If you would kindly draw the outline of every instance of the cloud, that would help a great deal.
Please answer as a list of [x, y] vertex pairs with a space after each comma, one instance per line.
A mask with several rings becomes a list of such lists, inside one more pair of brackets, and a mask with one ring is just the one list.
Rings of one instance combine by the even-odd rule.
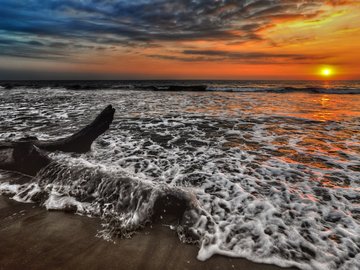
[[187, 62], [212, 61], [230, 61], [232, 62], [252, 64], [271, 64], [279, 62], [282, 63], [295, 62], [299, 64], [303, 64], [311, 62], [318, 60], [324, 60], [330, 58], [329, 56], [323, 55], [290, 54], [273, 53], [257, 52], [240, 52], [217, 50], [184, 50], [178, 55], [161, 55], [156, 54], [148, 55], [148, 57], [170, 60], [182, 61]]
[[[261, 40], [261, 30], [274, 24], [274, 20], [314, 17], [321, 13], [321, 8], [324, 3], [332, 5], [342, 5], [351, 3], [351, 0], [252, 0], [248, 1], [238, 0], [140, 0], [136, 1], [130, 0], [54, 0], [50, 1], [32, 0], [15, 1], [11, 0], [2, 0], [0, 11], [0, 45], [2, 49], [2, 54], [14, 55], [18, 51], [22, 51], [21, 56], [44, 57], [40, 54], [57, 57], [64, 57], [76, 51], [77, 47], [70, 44], [78, 44], [90, 50], [105, 46], [121, 46], [131, 48], [135, 46], [161, 46], [161, 42], [207, 40], [221, 40], [230, 44]], [[235, 57], [245, 59], [240, 54]], [[203, 54], [199, 59], [205, 59]], [[184, 51], [185, 55], [191, 54]], [[231, 57], [223, 55], [220, 57]]]

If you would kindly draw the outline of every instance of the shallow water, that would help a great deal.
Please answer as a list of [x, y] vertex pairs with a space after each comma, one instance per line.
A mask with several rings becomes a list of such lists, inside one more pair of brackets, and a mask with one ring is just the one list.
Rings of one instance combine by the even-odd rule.
[[27, 134], [41, 139], [56, 138], [68, 135], [90, 121], [109, 103], [116, 108], [116, 116], [110, 130], [95, 142], [91, 152], [83, 155], [55, 153], [51, 154], [58, 164], [41, 172], [31, 185], [10, 185], [1, 183], [0, 190], [13, 194], [16, 200], [31, 201], [37, 193], [47, 193], [44, 204], [48, 209], [75, 207], [79, 213], [104, 216], [104, 235], [118, 228], [127, 235], [149, 220], [156, 197], [169, 190], [180, 190], [188, 195], [199, 210], [195, 215], [196, 219], [187, 229], [200, 238], [198, 259], [204, 260], [216, 254], [247, 258], [254, 261], [272, 263], [284, 266], [294, 265], [304, 269], [360, 269], [360, 95], [298, 92], [283, 93], [265, 92], [166, 92], [106, 90], [98, 91], [71, 91], [60, 88], [33, 89], [20, 87], [12, 90], [0, 90], [0, 101], [1, 140], [14, 140]]

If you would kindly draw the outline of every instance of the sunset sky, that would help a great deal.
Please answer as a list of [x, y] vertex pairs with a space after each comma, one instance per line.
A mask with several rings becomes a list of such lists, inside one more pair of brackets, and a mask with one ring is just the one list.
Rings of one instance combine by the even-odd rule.
[[0, 79], [322, 79], [322, 69], [331, 69], [333, 79], [360, 79], [360, 0], [170, 0], [0, 0]]

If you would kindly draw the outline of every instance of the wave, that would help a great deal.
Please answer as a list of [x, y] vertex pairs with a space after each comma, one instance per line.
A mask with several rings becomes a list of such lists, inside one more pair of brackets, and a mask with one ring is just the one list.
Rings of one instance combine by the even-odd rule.
[[229, 87], [210, 87], [206, 90], [217, 92], [217, 91], [222, 92], [256, 92], [279, 93], [288, 93], [297, 92], [312, 93], [317, 94], [315, 93], [328, 94], [360, 94], [360, 89], [358, 88], [349, 89], [343, 88], [323, 88], [305, 87], [301, 88], [297, 87], [270, 88], [242, 87], [235, 88]]
[[296, 92], [328, 94], [360, 94], [360, 87], [358, 82], [337, 82], [323, 87], [320, 82], [314, 83], [314, 86], [307, 86], [308, 81], [297, 81], [285, 83], [279, 81], [270, 83], [260, 81], [230, 82], [219, 83], [214, 81], [200, 81], [198, 82], [180, 81], [94, 81], [32, 81], [30, 82], [8, 82], [0, 83], [0, 90], [25, 89], [23, 88], [46, 90], [52, 89], [57, 90], [86, 91], [105, 90], [152, 91], [169, 91], [180, 92], [184, 91], [191, 92], [252, 92], [289, 93]]
[[104, 229], [101, 233], [104, 238], [108, 239], [114, 236], [128, 237], [138, 229], [143, 227], [147, 224], [159, 219], [173, 224], [179, 232], [185, 232], [185, 227], [189, 222], [189, 218], [197, 211], [195, 198], [192, 193], [180, 188], [170, 187], [164, 184], [158, 184], [129, 177], [120, 172], [108, 172], [99, 166], [74, 165], [55, 162], [45, 168], [28, 184], [2, 183], [0, 187], [0, 194], [12, 195], [14, 199], [20, 202], [35, 202], [44, 206], [49, 210], [63, 210], [91, 216], [97, 216], [102, 219]]

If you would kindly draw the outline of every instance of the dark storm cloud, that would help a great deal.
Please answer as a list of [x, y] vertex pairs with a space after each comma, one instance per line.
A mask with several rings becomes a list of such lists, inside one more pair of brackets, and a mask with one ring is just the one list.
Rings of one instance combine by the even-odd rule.
[[[36, 54], [41, 52], [41, 47], [45, 46], [52, 49], [53, 53], [46, 51], [47, 55], [53, 54], [57, 57], [60, 50], [64, 51], [73, 48], [70, 44], [94, 43], [100, 45], [119, 45], [131, 47], [136, 46], [155, 46], [162, 41], [209, 40], [224, 40], [230, 43], [239, 43], [251, 40], [258, 40], [262, 38], [257, 32], [272, 23], [272, 18], [307, 17], [316, 16], [319, 12], [319, 7], [326, 1], [318, 0], [208, 0], [174, 0], [170, 1], [158, 0], [82, 0], [51, 0], [47, 1], [35, 0], [2, 0], [0, 10], [0, 44], [3, 50], [6, 46], [13, 46], [13, 49], [5, 49], [1, 54], [15, 55], [17, 50], [29, 56], [40, 57]], [[333, 4], [341, 4], [347, 1], [327, 1]]]
[[[283, 54], [275, 53], [253, 52], [232, 52], [217, 50], [186, 50], [182, 52], [182, 53], [186, 55], [192, 55], [213, 56], [226, 58], [239, 59], [255, 59], [278, 58], [285, 58], [295, 60], [305, 60], [310, 59], [314, 60], [314, 56], [308, 56], [300, 54]], [[320, 56], [315, 57], [317, 58], [324, 59], [322, 58], [324, 57]]]
[[270, 64], [281, 60], [281, 62], [290, 62], [288, 61], [299, 63], [297, 64], [312, 62], [315, 60], [320, 60], [327, 59], [328, 56], [296, 54], [282, 54], [276, 53], [254, 52], [233, 52], [217, 50], [185, 50], [180, 53], [180, 56], [174, 55], [147, 55], [150, 57], [162, 59], [175, 60], [187, 62], [212, 61], [217, 61], [230, 60], [234, 62], [238, 62], [252, 64]]

